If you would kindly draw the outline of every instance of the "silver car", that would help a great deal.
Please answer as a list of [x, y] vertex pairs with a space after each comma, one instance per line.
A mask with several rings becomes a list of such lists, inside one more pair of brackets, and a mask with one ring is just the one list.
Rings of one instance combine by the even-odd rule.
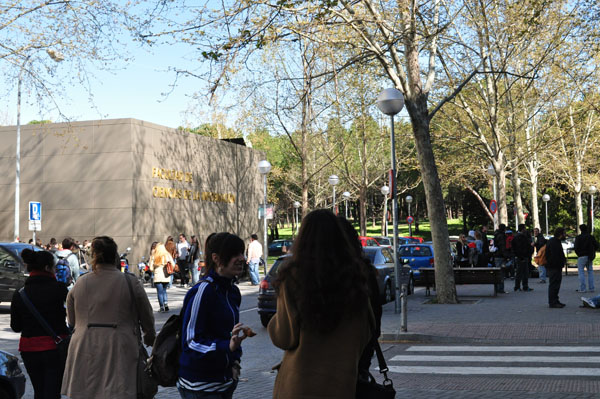
[[[383, 303], [387, 303], [393, 301], [395, 298], [395, 289], [394, 266], [393, 256], [390, 248], [378, 246], [379, 247], [364, 247], [363, 250], [365, 255], [377, 270], [377, 277], [379, 289]], [[411, 275], [408, 286], [408, 293], [410, 294], [414, 292], [414, 281]]]

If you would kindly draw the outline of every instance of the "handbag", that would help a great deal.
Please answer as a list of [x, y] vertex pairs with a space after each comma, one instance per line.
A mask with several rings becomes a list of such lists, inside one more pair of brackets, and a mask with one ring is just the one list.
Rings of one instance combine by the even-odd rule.
[[167, 276], [169, 276], [173, 274], [174, 272], [173, 262], [168, 261], [164, 268], [164, 274]]
[[24, 303], [36, 319], [41, 325], [48, 334], [53, 338], [57, 348], [61, 362], [65, 362], [68, 354], [68, 349], [70, 342], [71, 337], [70, 333], [66, 338], [62, 338], [55, 333], [55, 332], [34, 306], [26, 294], [23, 287], [18, 291]]
[[369, 377], [367, 381], [359, 379], [357, 380], [356, 393], [356, 399], [395, 399], [396, 393], [393, 387], [393, 382], [388, 378], [387, 373], [389, 370], [387, 366], [378, 341], [375, 339], [375, 349], [379, 365], [379, 372], [384, 375], [384, 380], [382, 384], [377, 383], [377, 382], [371, 373], [369, 373]]
[[140, 327], [139, 322], [139, 311], [133, 290], [132, 284], [129, 278], [127, 277], [129, 273], [125, 273], [125, 277], [129, 288], [131, 299], [135, 308], [136, 318], [136, 333], [139, 345], [137, 367], [136, 369], [137, 373], [137, 399], [152, 399], [156, 395], [158, 388], [158, 384], [150, 375], [148, 363], [148, 354], [143, 344], [142, 344]]

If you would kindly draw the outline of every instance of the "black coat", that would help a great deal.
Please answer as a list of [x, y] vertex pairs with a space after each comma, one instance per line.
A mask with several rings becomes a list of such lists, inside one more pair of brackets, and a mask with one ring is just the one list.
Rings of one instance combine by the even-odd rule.
[[512, 241], [512, 248], [514, 252], [515, 256], [521, 259], [526, 259], [530, 258], [533, 252], [533, 248], [531, 244], [531, 238], [526, 234], [519, 232]]
[[588, 256], [592, 261], [595, 257], [595, 253], [598, 247], [598, 245], [594, 237], [588, 233], [584, 234], [581, 234], [575, 238], [574, 249], [578, 257], [584, 256]]
[[[25, 282], [25, 292], [34, 306], [45, 319], [57, 335], [68, 334], [68, 329], [66, 323], [66, 314], [65, 303], [68, 291], [65, 285], [57, 281], [51, 275], [35, 275], [27, 278]], [[49, 335], [31, 313], [24, 303], [18, 291], [13, 294], [11, 306], [11, 327], [14, 332], [21, 332], [22, 337], [36, 337]]]
[[546, 257], [547, 261], [546, 268], [555, 270], [558, 269], [560, 270], [566, 263], [566, 257], [565, 257], [561, 242], [558, 238], [553, 237], [546, 243]]

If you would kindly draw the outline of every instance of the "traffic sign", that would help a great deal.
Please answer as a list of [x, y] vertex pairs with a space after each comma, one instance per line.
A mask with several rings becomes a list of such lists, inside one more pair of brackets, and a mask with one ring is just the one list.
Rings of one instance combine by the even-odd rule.
[[31, 201], [29, 203], [29, 221], [41, 221], [42, 213], [42, 206], [41, 202], [37, 202]]
[[408, 224], [412, 224], [414, 221], [414, 220], [413, 216], [408, 216], [407, 218], [407, 222]]
[[489, 205], [489, 209], [492, 214], [495, 214], [497, 211], [497, 202], [495, 200], [491, 200]]
[[29, 231], [41, 231], [42, 229], [41, 220], [29, 220]]

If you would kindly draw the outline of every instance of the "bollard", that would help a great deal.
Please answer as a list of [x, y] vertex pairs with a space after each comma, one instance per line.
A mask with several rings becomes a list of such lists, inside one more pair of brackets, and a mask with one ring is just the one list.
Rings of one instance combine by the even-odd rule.
[[402, 316], [401, 323], [401, 331], [403, 332], [407, 332], [407, 284], [402, 284], [401, 293], [401, 312]]

